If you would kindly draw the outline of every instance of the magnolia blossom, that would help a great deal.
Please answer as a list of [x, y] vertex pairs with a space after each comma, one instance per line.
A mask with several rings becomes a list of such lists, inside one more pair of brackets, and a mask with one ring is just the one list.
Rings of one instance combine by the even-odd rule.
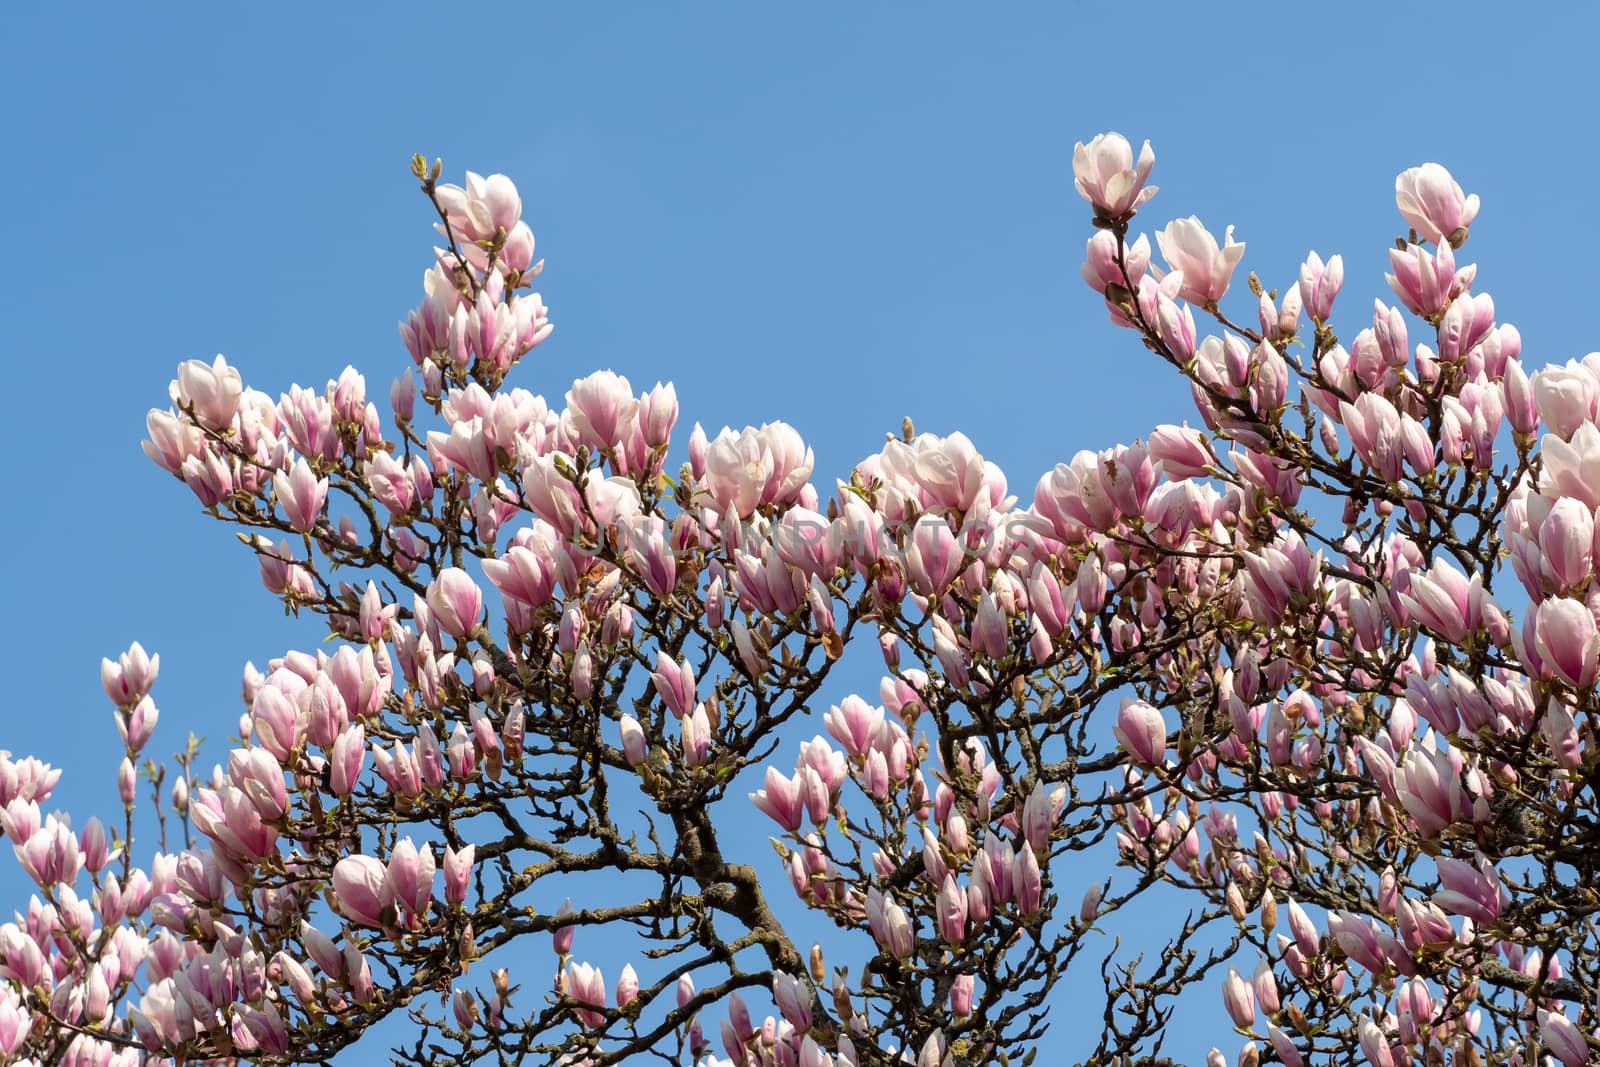
[[1431, 162], [1404, 171], [1396, 178], [1395, 189], [1396, 206], [1407, 223], [1425, 240], [1437, 244], [1444, 241], [1456, 246], [1465, 240], [1465, 232], [1477, 215], [1480, 206], [1478, 195], [1464, 195], [1461, 187], [1443, 166]]
[[809, 479], [813, 465], [812, 453], [792, 428], [782, 423], [773, 423], [737, 432], [725, 428], [709, 445], [706, 456], [705, 478], [707, 490], [720, 509], [731, 509], [741, 518], [748, 517], [757, 507], [775, 502], [792, 500]]
[[594, 448], [609, 451], [624, 441], [638, 416], [639, 404], [627, 379], [608, 371], [601, 371], [574, 383], [567, 395], [567, 411], [579, 439]]
[[237, 369], [228, 365], [224, 357], [219, 354], [211, 365], [199, 360], [191, 360], [179, 365], [172, 395], [172, 400], [182, 408], [192, 408], [200, 425], [215, 431], [229, 430], [238, 412], [243, 392], [242, 379]]
[[1129, 700], [1124, 702], [1113, 730], [1119, 743], [1140, 763], [1146, 765], [1157, 765], [1163, 761], [1167, 743], [1167, 728], [1159, 710], [1142, 701]]
[[1121, 134], [1110, 132], [1096, 135], [1088, 144], [1078, 143], [1073, 152], [1073, 169], [1076, 188], [1080, 195], [1094, 206], [1096, 211], [1111, 219], [1123, 218], [1154, 196], [1158, 187], [1145, 185], [1156, 158], [1148, 141], [1144, 142], [1136, 165], [1130, 144]]
[[1244, 254], [1245, 244], [1233, 240], [1233, 226], [1226, 227], [1224, 244], [1220, 247], [1213, 236], [1196, 216], [1174, 220], [1157, 233], [1157, 241], [1163, 257], [1171, 270], [1182, 274], [1180, 292], [1183, 298], [1204, 306], [1215, 305], [1227, 291], [1232, 273]]

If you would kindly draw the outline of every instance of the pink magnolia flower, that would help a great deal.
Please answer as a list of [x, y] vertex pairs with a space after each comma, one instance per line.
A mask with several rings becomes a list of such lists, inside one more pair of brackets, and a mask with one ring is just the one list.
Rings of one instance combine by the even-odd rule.
[[273, 487], [290, 526], [298, 532], [308, 533], [314, 530], [325, 503], [329, 486], [328, 478], [318, 479], [303, 458], [297, 460], [291, 469], [274, 475]]
[[0, 1055], [11, 1057], [22, 1048], [33, 1028], [34, 1018], [21, 1001], [14, 990], [8, 985], [4, 990], [0, 990]]
[[450, 184], [441, 184], [436, 191], [438, 202], [443, 209], [452, 232], [469, 244], [492, 240], [501, 229], [508, 232], [517, 224], [521, 210], [521, 201], [514, 182], [504, 174], [492, 174], [486, 178], [470, 170], [466, 175], [466, 188]]
[[464, 570], [452, 567], [442, 570], [427, 591], [427, 605], [442, 630], [456, 638], [465, 637], [478, 625], [482, 611], [481, 592], [471, 577]]
[[1563, 497], [1553, 504], [1539, 527], [1538, 540], [1545, 568], [1561, 587], [1574, 588], [1586, 582], [1591, 576], [1595, 535], [1595, 524], [1592, 510], [1576, 498]]
[[[607, 995], [603, 975], [599, 968], [585, 963], [571, 962], [561, 973], [565, 993], [580, 1004], [601, 1008], [605, 1008]], [[604, 1016], [601, 1012], [580, 1008], [574, 1012], [581, 1023], [594, 1028], [604, 1022]]]
[[1440, 362], [1460, 364], [1475, 356], [1481, 356], [1482, 351], [1479, 347], [1494, 329], [1494, 306], [1492, 297], [1487, 294], [1475, 294], [1461, 293], [1451, 301], [1440, 321], [1437, 336]]
[[160, 660], [159, 655], [148, 655], [138, 642], [134, 642], [115, 662], [107, 658], [101, 661], [101, 680], [104, 691], [113, 704], [123, 707], [139, 703], [148, 693], [158, 676]]
[[1590, 508], [1600, 505], [1600, 427], [1586, 421], [1576, 428], [1569, 441], [1555, 435], [1547, 435], [1540, 440], [1540, 454], [1543, 464], [1538, 487], [1540, 494], [1551, 498], [1574, 497]]
[[456, 988], [451, 995], [452, 1012], [458, 1026], [465, 1030], [471, 1030], [479, 1016], [478, 1004], [469, 990]]
[[1498, 917], [1500, 911], [1499, 882], [1492, 865], [1482, 856], [1476, 864], [1449, 857], [1437, 857], [1435, 861], [1443, 888], [1433, 896], [1434, 902], [1448, 912], [1468, 917], [1476, 922], [1491, 923]]
[[1145, 185], [1156, 158], [1148, 140], [1144, 142], [1136, 165], [1130, 143], [1118, 132], [1097, 134], [1087, 145], [1080, 142], [1074, 147], [1073, 168], [1075, 185], [1079, 194], [1093, 205], [1097, 213], [1109, 219], [1123, 219], [1156, 194], [1158, 187]]
[[674, 717], [681, 718], [693, 708], [697, 698], [694, 689], [694, 670], [689, 661], [678, 662], [667, 654], [665, 649], [657, 649], [656, 654], [656, 668], [649, 677]]
[[394, 895], [384, 863], [372, 857], [363, 855], [345, 857], [335, 865], [332, 878], [336, 905], [341, 913], [351, 920], [366, 926], [378, 928], [386, 925], [386, 912], [393, 907]]
[[359, 779], [366, 755], [366, 737], [364, 728], [359, 724], [354, 724], [341, 731], [333, 745], [329, 757], [329, 789], [336, 796], [349, 796], [353, 791]]
[[622, 536], [626, 545], [626, 555], [630, 567], [654, 597], [665, 597], [674, 590], [677, 580], [677, 556], [672, 543], [672, 532], [663, 519], [655, 514], [636, 518], [622, 526]]
[[632, 768], [637, 768], [645, 762], [647, 751], [647, 739], [641, 725], [632, 715], [624, 714], [619, 721], [622, 749], [626, 760]]
[[1397, 176], [1395, 185], [1396, 205], [1404, 219], [1424, 240], [1438, 244], [1445, 242], [1459, 246], [1466, 238], [1466, 231], [1479, 211], [1479, 198], [1475, 195], [1466, 195], [1444, 166], [1431, 162], [1406, 170]]
[[[826, 779], [816, 766], [806, 764], [802, 755], [802, 765], [797, 768], [796, 776], [799, 782], [799, 790], [805, 811], [815, 825], [821, 826], [832, 813], [832, 798], [836, 783], [831, 776]], [[842, 771], [837, 777], [842, 782], [843, 776]], [[832, 768], [824, 767], [825, 771], [831, 772]]]
[[67, 824], [51, 813], [42, 827], [34, 831], [22, 845], [16, 847], [17, 858], [27, 873], [42, 887], [49, 887], [56, 883], [69, 884], [75, 881], [83, 865], [83, 857], [78, 841]]
[[804, 1033], [810, 1029], [813, 1021], [811, 987], [805, 980], [781, 971], [775, 971], [772, 984], [774, 1001], [783, 1017], [798, 1031]]
[[837, 525], [813, 509], [797, 506], [789, 509], [772, 530], [772, 538], [779, 556], [785, 564], [796, 569], [808, 578], [832, 579], [839, 565], [841, 553], [849, 537], [854, 533], [843, 524]]
[[1281, 1007], [1277, 983], [1273, 970], [1267, 961], [1264, 959], [1259, 961], [1251, 980], [1252, 988], [1263, 1013], [1269, 1016], [1275, 1015]]
[[1392, 289], [1410, 311], [1423, 316], [1432, 316], [1444, 311], [1455, 298], [1469, 289], [1476, 273], [1476, 265], [1470, 265], [1457, 269], [1453, 252], [1447, 243], [1431, 253], [1421, 246], [1409, 245], [1405, 250], [1391, 249], [1389, 255], [1393, 272], [1385, 276]]
[[476, 417], [455, 423], [448, 434], [430, 430], [427, 437], [428, 454], [441, 478], [446, 468], [461, 471], [484, 483], [491, 483], [497, 474], [498, 467], [491, 441], [485, 433], [482, 418]]
[[475, 856], [475, 846], [468, 845], [458, 851], [450, 847], [445, 848], [443, 864], [445, 883], [445, 897], [447, 902], [454, 905], [460, 905], [465, 899]]
[[1530, 438], [1537, 430], [1540, 418], [1536, 396], [1531, 382], [1518, 359], [1507, 359], [1501, 384], [1505, 416], [1515, 433]]
[[697, 481], [706, 477], [709, 454], [709, 443], [706, 433], [700, 423], [696, 422], [691, 431], [687, 447], [692, 475]]
[[[1080, 273], [1087, 285], [1098, 293], [1104, 294], [1108, 286], [1137, 286], [1144, 277], [1149, 263], [1151, 251], [1148, 237], [1141, 233], [1134, 241], [1124, 241], [1121, 264], [1117, 262], [1118, 243], [1114, 233], [1100, 229], [1089, 239], [1086, 246], [1085, 262], [1080, 266]], [[1120, 309], [1113, 308], [1112, 321], [1124, 326], [1132, 325]]]
[[954, 946], [963, 944], [967, 940], [968, 898], [952, 874], [946, 874], [937, 897], [937, 926], [941, 937], [949, 944]]
[[645, 444], [652, 449], [664, 448], [670, 440], [671, 433], [679, 414], [679, 404], [674, 385], [670, 382], [663, 384], [658, 382], [650, 391], [641, 398], [638, 419]]
[[1358, 1040], [1364, 1054], [1371, 1067], [1394, 1067], [1395, 1061], [1388, 1042], [1382, 1031], [1369, 1017], [1363, 1016], [1358, 1025]]
[[1314, 320], [1321, 322], [1328, 319], [1334, 300], [1342, 286], [1344, 273], [1341, 255], [1333, 255], [1325, 265], [1320, 257], [1314, 250], [1308, 256], [1300, 271], [1298, 289], [1305, 310]]
[[1012, 897], [1022, 915], [1030, 915], [1039, 910], [1042, 903], [1042, 872], [1033, 849], [1025, 844], [1015, 852], [1011, 867]]
[[1459, 643], [1480, 627], [1487, 606], [1493, 601], [1482, 589], [1482, 576], [1475, 572], [1469, 577], [1445, 559], [1440, 557], [1428, 571], [1410, 571], [1410, 591], [1399, 594], [1398, 598], [1412, 621], [1426, 627], [1448, 641]]
[[1339, 418], [1349, 433], [1355, 450], [1365, 464], [1388, 483], [1398, 482], [1402, 478], [1405, 455], [1402, 433], [1405, 421], [1410, 416], [1403, 416], [1388, 399], [1376, 393], [1366, 392], [1360, 395], [1355, 403], [1340, 401]]
[[431, 849], [426, 846], [418, 849], [408, 836], [395, 843], [387, 868], [387, 877], [395, 902], [411, 916], [420, 917], [426, 913], [432, 894], [432, 888], [436, 867]]
[[1581, 361], [1573, 360], [1564, 365], [1552, 365], [1539, 370], [1531, 379], [1533, 398], [1539, 417], [1548, 430], [1564, 439], [1570, 439], [1581, 425], [1594, 422], [1600, 412], [1600, 353], [1592, 353]]
[[572, 456], [556, 452], [541, 455], [524, 449], [520, 454], [525, 498], [536, 514], [564, 535], [571, 536], [585, 525], [583, 496], [562, 469], [573, 471], [577, 467]]
[[390, 396], [391, 409], [398, 422], [410, 422], [414, 416], [415, 398], [415, 380], [411, 368], [406, 368], [400, 377], [394, 380], [391, 385]]
[[989, 471], [983, 459], [967, 436], [958, 432], [945, 437], [927, 433], [918, 434], [911, 442], [888, 441], [879, 455], [877, 469], [878, 476], [913, 496], [924, 508], [951, 508], [964, 512], [971, 508], [988, 486]]
[[537, 548], [518, 545], [508, 549], [502, 558], [485, 560], [482, 565], [486, 577], [507, 597], [531, 607], [540, 607], [549, 602], [554, 591], [556, 580], [556, 568], [550, 557], [553, 546], [541, 545]]
[[1567, 685], [1582, 688], [1593, 686], [1600, 671], [1600, 638], [1592, 611], [1582, 602], [1565, 598], [1553, 598], [1538, 605], [1529, 618], [1533, 631], [1533, 641], [1545, 674]]
[[470, 779], [477, 769], [478, 751], [465, 725], [457, 722], [446, 746], [445, 754], [451, 777], [460, 780]]
[[916, 522], [904, 551], [904, 559], [907, 575], [918, 592], [926, 596], [935, 597], [943, 595], [962, 568], [963, 552], [947, 522], [934, 516], [925, 516]]
[[982, 652], [994, 660], [1003, 659], [1008, 651], [1009, 635], [1006, 619], [989, 591], [985, 590], [979, 594], [979, 602], [971, 624], [971, 643], [974, 650]]
[[878, 889], [872, 888], [866, 893], [865, 912], [869, 927], [876, 942], [894, 958], [904, 960], [910, 957], [914, 948], [915, 935], [904, 909], [892, 899], [884, 897]]
[[199, 457], [207, 451], [204, 433], [194, 424], [167, 411], [152, 408], [148, 413], [146, 426], [151, 439], [142, 442], [142, 448], [149, 457], [171, 473], [178, 474], [189, 460]]
[[274, 853], [278, 835], [276, 830], [262, 819], [260, 812], [244, 791], [229, 785], [221, 790], [198, 789], [190, 805], [190, 816], [199, 830], [217, 843], [227, 859], [234, 861], [259, 861]]
[[150, 697], [146, 696], [139, 700], [126, 715], [117, 717], [116, 724], [126, 747], [136, 753], [142, 750], [148, 742], [159, 720], [159, 711]]
[[131, 804], [134, 800], [137, 783], [136, 770], [131, 757], [125, 757], [119, 764], [117, 778], [119, 798], [126, 804]]
[[884, 708], [871, 706], [859, 696], [851, 695], [845, 697], [839, 705], [833, 706], [824, 718], [824, 725], [830, 735], [841, 744], [852, 758], [863, 758], [872, 746], [884, 724]]
[[1372, 925], [1364, 919], [1341, 911], [1329, 912], [1328, 925], [1330, 935], [1349, 958], [1376, 974], [1382, 974], [1386, 968], [1385, 955]]
[[229, 429], [239, 410], [243, 390], [242, 379], [237, 369], [228, 365], [220, 353], [210, 365], [198, 360], [189, 360], [179, 365], [176, 379], [172, 384], [172, 399], [180, 408], [193, 410], [196, 420], [208, 429], [222, 431]]
[[1151, 433], [1148, 445], [1150, 458], [1159, 463], [1169, 478], [1203, 478], [1216, 461], [1211, 450], [1201, 433], [1187, 426], [1162, 425]]
[[1167, 728], [1160, 711], [1144, 701], [1125, 698], [1112, 731], [1120, 744], [1139, 763], [1146, 766], [1157, 766], [1164, 761], [1167, 743]]
[[789, 779], [774, 767], [769, 766], [765, 773], [765, 788], [748, 794], [757, 808], [769, 816], [786, 830], [797, 833], [804, 815], [804, 803], [800, 791], [800, 773]]
[[1580, 1029], [1564, 1015], [1556, 1012], [1539, 1009], [1536, 1014], [1540, 1040], [1566, 1067], [1583, 1067], [1591, 1062], [1588, 1040]]
[[639, 981], [635, 970], [631, 964], [625, 965], [615, 987], [615, 998], [619, 1008], [628, 1006], [637, 996], [639, 991]]
[[1256, 998], [1252, 986], [1241, 977], [1236, 969], [1230, 967], [1227, 975], [1223, 982], [1223, 995], [1224, 1005], [1237, 1028], [1248, 1029], [1254, 1024], [1256, 1012]]
[[972, 1013], [975, 990], [975, 976], [969, 973], [958, 975], [952, 981], [949, 995], [950, 1011], [958, 1017], [964, 1017]]
[[1477, 821], [1488, 816], [1488, 808], [1483, 796], [1471, 796], [1461, 781], [1461, 768], [1451, 754], [1423, 747], [1413, 747], [1395, 774], [1395, 788], [1403, 807], [1416, 823], [1418, 831], [1428, 838], [1436, 836], [1453, 823], [1459, 821]]
[[1198, 217], [1174, 220], [1157, 233], [1157, 241], [1163, 257], [1171, 270], [1182, 274], [1180, 293], [1184, 299], [1203, 306], [1215, 305], [1228, 290], [1232, 273], [1245, 252], [1245, 243], [1233, 241], [1233, 226], [1226, 228], [1224, 245], [1220, 246]]
[[747, 427], [738, 433], [726, 428], [707, 446], [704, 479], [706, 488], [721, 510], [733, 509], [740, 518], [746, 518], [760, 506], [794, 501], [809, 479], [814, 463], [813, 454], [793, 428], [777, 421], [757, 428]]
[[[576, 922], [565, 922], [552, 928], [552, 948], [558, 956], [564, 957], [570, 954], [574, 943], [577, 926]], [[569, 897], [555, 911], [554, 918], [558, 920], [564, 919], [574, 914], [574, 909]]]
[[297, 707], [306, 725], [306, 736], [313, 744], [329, 749], [339, 733], [349, 721], [349, 711], [343, 695], [327, 674], [319, 673], [311, 685], [302, 690], [297, 699]]
[[638, 416], [639, 404], [627, 379], [608, 370], [601, 370], [574, 382], [566, 396], [566, 416], [571, 419], [578, 440], [600, 451], [610, 452], [626, 439]]
[[1305, 1063], [1303, 1055], [1293, 1043], [1293, 1039], [1276, 1025], [1269, 1024], [1267, 1029], [1269, 1041], [1273, 1047], [1274, 1051], [1285, 1067], [1304, 1067]]
[[[1052, 829], [1066, 801], [1066, 785], [1060, 785], [1048, 790], [1042, 781], [1038, 781], [1024, 802], [1021, 823], [1024, 838], [1033, 849], [1043, 851], [1048, 848]], [[1163, 731], [1162, 743], [1164, 747], [1165, 736]]]
[[1583, 765], [1583, 745], [1573, 714], [1556, 699], [1552, 697], [1540, 722], [1539, 736], [1545, 741], [1558, 765], [1569, 770], [1579, 770]]
[[713, 741], [710, 723], [703, 702], [683, 718], [681, 725], [682, 747], [685, 765], [692, 768], [704, 765], [709, 758], [713, 745]]
[[1287, 908], [1290, 932], [1296, 946], [1301, 954], [1308, 959], [1317, 956], [1320, 950], [1320, 939], [1315, 926], [1298, 901], [1290, 900]]
[[235, 749], [229, 754], [228, 779], [247, 797], [263, 819], [279, 819], [287, 811], [289, 802], [283, 768], [277, 759], [265, 749], [264, 748]]
[[281, 395], [277, 410], [285, 437], [293, 448], [307, 458], [330, 462], [339, 458], [343, 450], [343, 443], [336, 426], [333, 408], [325, 396], [313, 390], [292, 385], [288, 393]]

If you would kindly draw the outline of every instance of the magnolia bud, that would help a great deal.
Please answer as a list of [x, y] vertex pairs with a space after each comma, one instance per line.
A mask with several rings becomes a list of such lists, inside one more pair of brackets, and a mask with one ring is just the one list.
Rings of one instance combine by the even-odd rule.
[[1098, 915], [1103, 892], [1103, 887], [1098, 882], [1088, 887], [1084, 894], [1080, 905], [1079, 918], [1086, 924], [1092, 923]]
[[1243, 923], [1248, 915], [1247, 906], [1237, 882], [1230, 882], [1225, 892], [1225, 900], [1227, 908], [1236, 921]]
[[130, 757], [124, 757], [119, 766], [118, 775], [118, 782], [119, 796], [125, 805], [131, 805], [134, 801], [137, 783], [135, 767]]

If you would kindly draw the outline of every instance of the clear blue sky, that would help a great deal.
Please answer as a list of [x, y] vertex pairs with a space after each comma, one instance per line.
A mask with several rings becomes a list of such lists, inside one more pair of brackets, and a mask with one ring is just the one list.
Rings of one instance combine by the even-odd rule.
[[[1140, 219], [1151, 228], [1191, 213], [1249, 243], [1245, 265], [1282, 287], [1308, 249], [1345, 254], [1347, 335], [1383, 288], [1384, 246], [1404, 228], [1393, 211], [1393, 174], [1425, 159], [1443, 161], [1485, 204], [1465, 252], [1534, 366], [1595, 348], [1593, 274], [1579, 259], [1600, 243], [1594, 193], [1600, 129], [1591, 112], [1598, 15], [1513, 5], [1313, 5], [870, 4], [433, 5], [339, 5], [15, 5], [0, 48], [6, 217], [4, 370], [13, 401], [0, 427], [10, 478], [0, 502], [8, 681], [0, 745], [69, 768], [59, 794], [74, 811], [111, 808], [117, 744], [95, 668], [135, 637], [162, 655], [160, 750], [191, 728], [218, 738], [234, 730], [242, 662], [262, 662], [296, 641], [231, 538], [139, 451], [144, 419], [181, 359], [225, 353], [259, 389], [317, 385], [355, 362], [377, 397], [407, 361], [393, 325], [415, 301], [431, 241], [428, 214], [405, 170], [411, 152], [444, 156], [447, 173], [504, 171], [516, 178], [548, 268], [542, 286], [558, 331], [521, 370], [519, 384], [558, 397], [572, 377], [609, 365], [640, 385], [675, 380], [688, 426], [791, 421], [813, 442], [824, 487], [910, 415], [927, 431], [965, 430], [1026, 500], [1039, 473], [1083, 447], [1102, 447], [1191, 415], [1186, 390], [1115, 329], [1078, 276], [1089, 211], [1071, 189], [1071, 145], [1107, 128], [1155, 143], [1160, 194]], [[1181, 1028], [1169, 1051], [1194, 1058], [1227, 1034]], [[0, 861], [4, 910], [23, 901], [20, 874]]]

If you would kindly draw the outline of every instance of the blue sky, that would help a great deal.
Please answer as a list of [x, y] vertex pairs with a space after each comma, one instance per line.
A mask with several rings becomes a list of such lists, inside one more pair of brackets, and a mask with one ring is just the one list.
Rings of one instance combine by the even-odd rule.
[[[1580, 258], [1600, 237], [1593, 201], [1600, 128], [1589, 113], [1598, 16], [1584, 9], [1526, 19], [1528, 8], [1325, 5], [1300, 9], [1140, 5], [515, 5], [460, 14], [440, 4], [380, 6], [79, 5], [65, 13], [30, 4], [8, 13], [0, 76], [5, 101], [5, 370], [13, 402], [0, 427], [11, 480], [0, 502], [0, 554], [8, 568], [1, 625], [11, 659], [0, 745], [69, 769], [59, 795], [72, 810], [110, 809], [117, 745], [95, 667], [135, 638], [162, 655], [160, 744], [175, 748], [188, 728], [218, 738], [234, 730], [242, 662], [263, 662], [305, 634], [280, 618], [233, 539], [139, 451], [144, 419], [181, 359], [224, 354], [269, 393], [360, 367], [377, 396], [407, 361], [393, 325], [415, 301], [431, 238], [427, 212], [405, 170], [411, 152], [443, 156], [447, 173], [504, 171], [516, 178], [548, 268], [542, 286], [558, 331], [521, 370], [518, 383], [555, 398], [575, 376], [610, 366], [640, 385], [675, 380], [688, 426], [790, 421], [814, 444], [820, 485], [872, 450], [910, 413], [921, 430], [967, 432], [1024, 497], [1051, 464], [1191, 415], [1186, 390], [1116, 330], [1078, 275], [1089, 210], [1071, 189], [1071, 145], [1106, 128], [1155, 143], [1160, 194], [1140, 217], [1149, 230], [1191, 212], [1248, 243], [1245, 266], [1282, 287], [1308, 249], [1345, 254], [1344, 334], [1353, 334], [1382, 285], [1385, 246], [1403, 227], [1393, 209], [1393, 174], [1428, 159], [1444, 162], [1485, 204], [1465, 252], [1534, 366], [1589, 351], [1593, 277]], [[1171, 1051], [1192, 1056], [1225, 1034], [1177, 1030]], [[0, 890], [20, 904], [20, 872], [0, 862]]]

